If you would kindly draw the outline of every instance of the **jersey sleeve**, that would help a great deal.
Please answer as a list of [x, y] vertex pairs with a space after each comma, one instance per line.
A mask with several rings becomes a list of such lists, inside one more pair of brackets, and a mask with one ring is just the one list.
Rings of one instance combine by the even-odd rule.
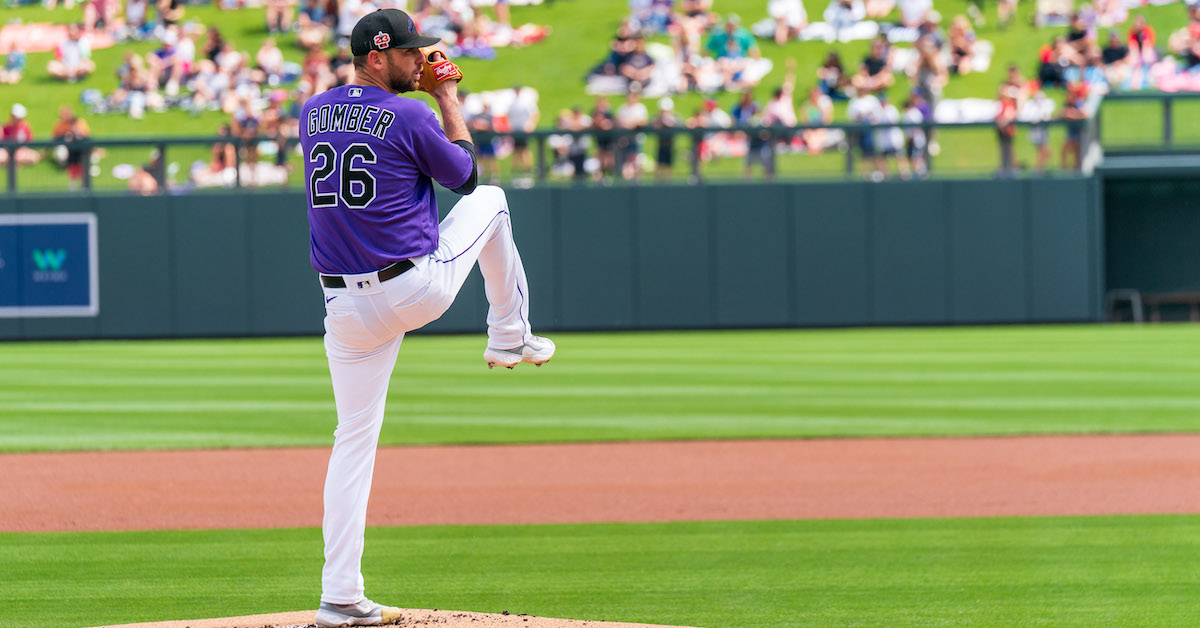
[[447, 140], [445, 133], [430, 110], [412, 129], [412, 159], [422, 173], [431, 178], [447, 189], [454, 189], [463, 185], [474, 171], [474, 162], [469, 151], [462, 147]]

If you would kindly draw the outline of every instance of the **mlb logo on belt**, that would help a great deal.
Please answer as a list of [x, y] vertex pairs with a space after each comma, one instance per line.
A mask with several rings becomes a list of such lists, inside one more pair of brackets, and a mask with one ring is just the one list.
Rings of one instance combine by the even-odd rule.
[[381, 50], [387, 48], [390, 42], [390, 35], [381, 31], [374, 37], [374, 42], [377, 48]]

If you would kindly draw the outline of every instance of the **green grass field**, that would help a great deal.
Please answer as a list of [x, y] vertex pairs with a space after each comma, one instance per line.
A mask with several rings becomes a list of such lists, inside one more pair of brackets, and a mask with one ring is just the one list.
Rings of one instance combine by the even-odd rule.
[[[364, 574], [374, 599], [409, 607], [521, 613], [555, 617], [738, 628], [809, 626], [1195, 626], [1200, 618], [1195, 601], [1200, 582], [1194, 559], [1200, 549], [1200, 518], [1193, 516], [1131, 516], [1121, 517], [790, 521], [463, 527], [369, 528]], [[321, 537], [317, 529], [0, 535], [2, 625], [31, 628], [238, 615], [315, 608], [319, 593]]]
[[[1199, 325], [1094, 326], [873, 329], [554, 335], [560, 354], [547, 367], [488, 372], [481, 362], [484, 337], [418, 336], [407, 337], [392, 385], [383, 443], [485, 443], [665, 439], [1200, 431]], [[371, 596], [401, 606], [718, 627], [853, 626], [1195, 626], [1199, 621], [1199, 516], [1126, 516], [372, 528], [364, 568]], [[20, 342], [0, 344], [0, 451], [313, 445], [329, 446], [335, 420], [321, 342], [316, 338], [95, 342]], [[274, 612], [316, 608], [322, 542], [318, 529], [274, 530], [0, 534], [0, 626], [55, 627]]]
[[[555, 335], [560, 354], [546, 368], [491, 372], [482, 364], [483, 336], [413, 336], [405, 340], [390, 390], [389, 413], [381, 438], [384, 444], [545, 442], [664, 439], [1200, 431], [1200, 360], [1191, 349], [1200, 341], [1200, 327], [1187, 325], [1117, 326], [817, 330]], [[30, 343], [0, 343], [0, 451], [328, 445], [335, 425], [331, 388], [320, 338]], [[497, 409], [523, 407], [519, 414]]]

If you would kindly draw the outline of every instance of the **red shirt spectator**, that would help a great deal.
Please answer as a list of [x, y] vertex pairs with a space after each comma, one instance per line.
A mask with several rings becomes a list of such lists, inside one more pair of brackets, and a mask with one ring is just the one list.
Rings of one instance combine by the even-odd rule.
[[3, 140], [7, 142], [19, 142], [24, 143], [33, 141], [33, 133], [31, 125], [27, 122], [25, 107], [19, 104], [14, 104], [12, 108], [12, 116], [8, 122], [2, 126]]

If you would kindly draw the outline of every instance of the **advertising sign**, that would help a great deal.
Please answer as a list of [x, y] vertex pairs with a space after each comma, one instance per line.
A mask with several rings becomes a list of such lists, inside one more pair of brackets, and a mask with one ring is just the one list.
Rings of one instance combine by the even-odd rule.
[[65, 213], [61, 214], [0, 214], [0, 317], [37, 317], [96, 316], [99, 311], [97, 232], [96, 215], [89, 213]]

